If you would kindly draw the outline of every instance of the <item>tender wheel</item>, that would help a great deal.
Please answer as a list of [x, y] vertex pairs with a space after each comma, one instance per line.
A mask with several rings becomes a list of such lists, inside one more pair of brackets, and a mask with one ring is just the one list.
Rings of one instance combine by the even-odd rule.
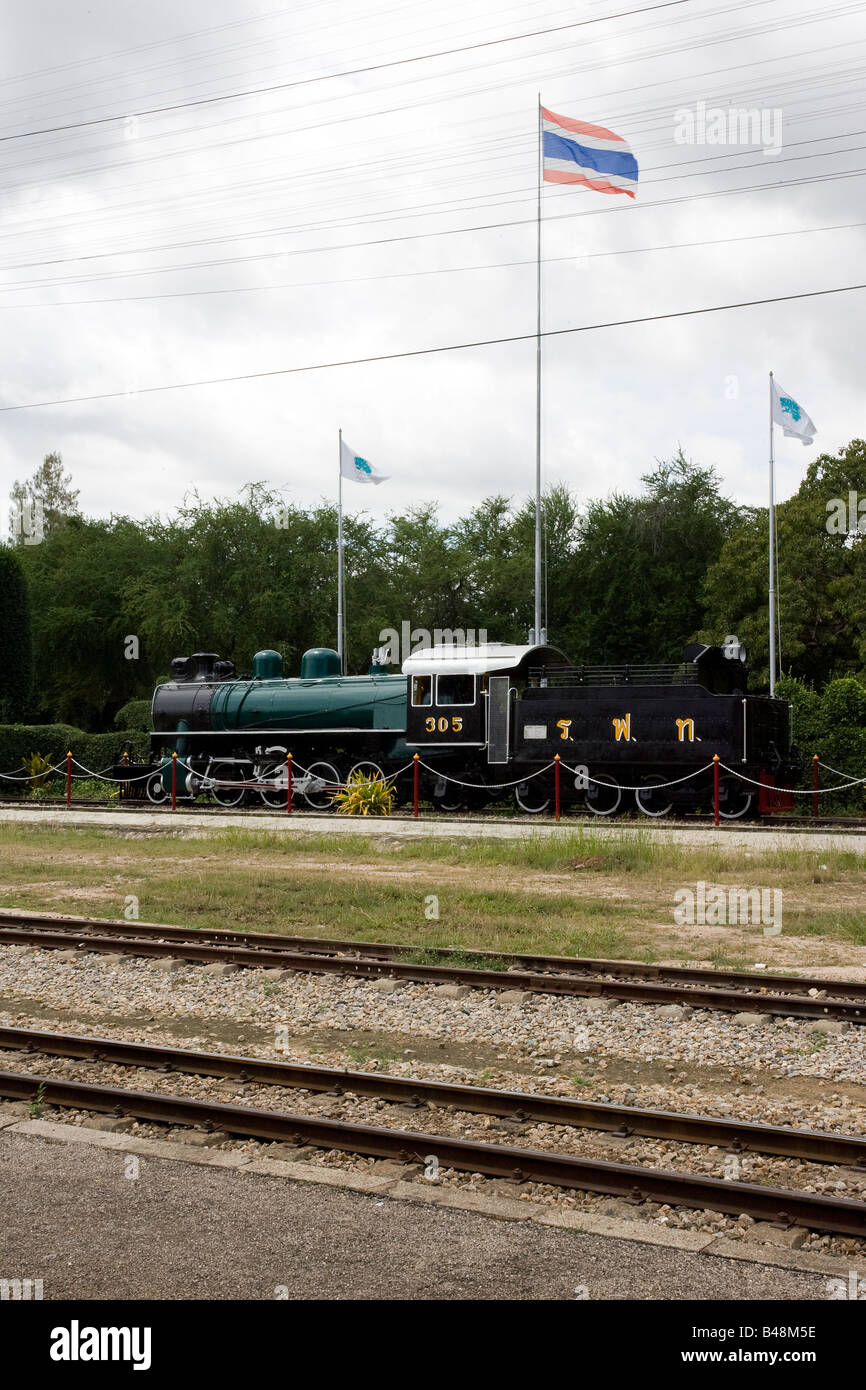
[[661, 777], [652, 776], [644, 779], [644, 786], [639, 790], [635, 792], [635, 800], [638, 810], [648, 817], [661, 817], [670, 813], [674, 802], [666, 800], [665, 792], [653, 790], [666, 780]]
[[163, 804], [168, 798], [169, 794], [163, 784], [161, 773], [148, 778], [146, 782], [146, 792], [148, 800], [157, 805]]
[[[304, 793], [304, 799], [309, 807], [314, 810], [323, 811], [331, 809], [333, 805], [337, 787], [341, 780], [338, 771], [333, 765], [320, 761], [312, 764], [308, 770], [309, 774], [329, 786], [313, 787]], [[286, 804], [284, 795], [283, 804]]]
[[517, 785], [514, 792], [516, 804], [524, 813], [533, 815], [542, 814], [550, 807], [552, 800], [548, 783], [542, 777], [536, 777]]
[[[245, 790], [243, 786], [224, 785], [211, 787], [212, 794], [217, 803], [226, 807], [235, 807], [244, 799]], [[235, 783], [243, 780], [243, 771], [236, 764], [218, 763], [211, 768], [209, 776], [218, 782], [229, 783]]]
[[452, 813], [462, 810], [466, 804], [465, 792], [455, 783], [450, 782], [440, 775], [433, 787], [432, 798], [432, 805], [435, 810], [446, 813]]
[[614, 814], [619, 807], [622, 796], [621, 788], [612, 776], [602, 774], [591, 782], [586, 794], [586, 805], [593, 814], [606, 816]]
[[748, 785], [735, 778], [723, 777], [720, 782], [719, 810], [720, 818], [729, 819], [736, 819], [741, 818], [747, 814], [752, 804], [754, 796]]

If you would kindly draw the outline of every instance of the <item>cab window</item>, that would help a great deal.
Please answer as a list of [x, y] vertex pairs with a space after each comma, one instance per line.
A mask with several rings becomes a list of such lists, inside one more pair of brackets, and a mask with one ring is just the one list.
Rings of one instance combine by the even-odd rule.
[[459, 674], [451, 674], [437, 676], [437, 705], [472, 705], [475, 701], [475, 675]]
[[432, 704], [432, 677], [428, 675], [412, 677], [412, 706], [428, 706]]

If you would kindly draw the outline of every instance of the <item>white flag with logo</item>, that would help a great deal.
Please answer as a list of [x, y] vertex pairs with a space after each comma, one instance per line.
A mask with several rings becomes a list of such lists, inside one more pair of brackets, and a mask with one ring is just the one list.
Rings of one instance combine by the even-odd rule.
[[772, 383], [772, 420], [782, 426], [784, 436], [798, 438], [806, 445], [811, 445], [817, 432], [813, 421], [801, 406], [779, 386], [774, 377]]
[[356, 453], [342, 438], [340, 444], [340, 472], [343, 477], [350, 478], [359, 483], [377, 485], [387, 479], [388, 475], [381, 474], [365, 459]]

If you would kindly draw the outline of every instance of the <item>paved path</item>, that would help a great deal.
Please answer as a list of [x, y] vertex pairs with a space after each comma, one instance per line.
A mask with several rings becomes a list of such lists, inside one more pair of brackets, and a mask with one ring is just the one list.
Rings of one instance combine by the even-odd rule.
[[575, 1300], [791, 1299], [826, 1300], [828, 1276], [538, 1225], [531, 1221], [498, 1220], [476, 1214], [244, 1171], [160, 1158], [142, 1157], [137, 1181], [124, 1175], [130, 1155], [86, 1143], [59, 1142], [7, 1129], [0, 1130], [0, 1278], [44, 1279], [44, 1299], [276, 1299], [278, 1289], [291, 1300]]
[[1, 807], [0, 823], [27, 823], [149, 831], [177, 831], [195, 838], [227, 829], [259, 829], [287, 834], [356, 835], [365, 833], [426, 839], [491, 838], [517, 840], [529, 837], [567, 837], [586, 832], [601, 839], [629, 839], [639, 835], [663, 843], [734, 846], [767, 849], [790, 848], [820, 852], [833, 849], [866, 855], [866, 830], [812, 832], [745, 824], [736, 826], [662, 825], [648, 822], [631, 825], [572, 819], [558, 825], [549, 820], [520, 821], [481, 818], [462, 820], [434, 816], [417, 820], [399, 817], [378, 820], [374, 826], [349, 817], [303, 813], [290, 816], [270, 813], [248, 815], [180, 809], [174, 813], [169, 810], [89, 810], [57, 808], [47, 809]]

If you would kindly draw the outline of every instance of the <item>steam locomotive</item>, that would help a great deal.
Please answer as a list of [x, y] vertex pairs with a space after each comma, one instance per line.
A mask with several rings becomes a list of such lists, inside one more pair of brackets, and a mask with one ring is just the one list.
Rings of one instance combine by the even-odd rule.
[[[305, 652], [298, 677], [283, 677], [283, 657], [273, 649], [257, 652], [249, 675], [236, 675], [233, 664], [206, 652], [172, 661], [172, 679], [156, 688], [152, 709], [151, 762], [138, 777], [152, 803], [165, 802], [172, 785], [172, 755], [177, 752], [176, 793], [189, 800], [208, 793], [223, 807], [251, 801], [275, 808], [286, 807], [288, 753], [293, 754], [293, 797], [314, 810], [325, 811], [352, 773], [391, 778], [399, 801], [411, 795], [413, 754], [422, 760], [422, 795], [444, 811], [479, 806], [510, 795], [525, 813], [542, 813], [551, 806], [554, 789], [553, 759], [561, 755], [561, 806], [602, 816], [633, 809], [649, 817], [710, 808], [713, 794], [712, 757], [754, 781], [790, 786], [800, 770], [792, 743], [789, 706], [781, 700], [747, 692], [746, 652], [735, 636], [718, 646], [690, 644], [678, 665], [572, 665], [561, 651], [548, 645], [437, 645], [413, 652], [394, 675], [375, 656], [367, 675], [343, 676], [337, 653], [325, 647]], [[754, 786], [722, 771], [719, 809], [725, 818], [741, 818], [757, 807]]]

